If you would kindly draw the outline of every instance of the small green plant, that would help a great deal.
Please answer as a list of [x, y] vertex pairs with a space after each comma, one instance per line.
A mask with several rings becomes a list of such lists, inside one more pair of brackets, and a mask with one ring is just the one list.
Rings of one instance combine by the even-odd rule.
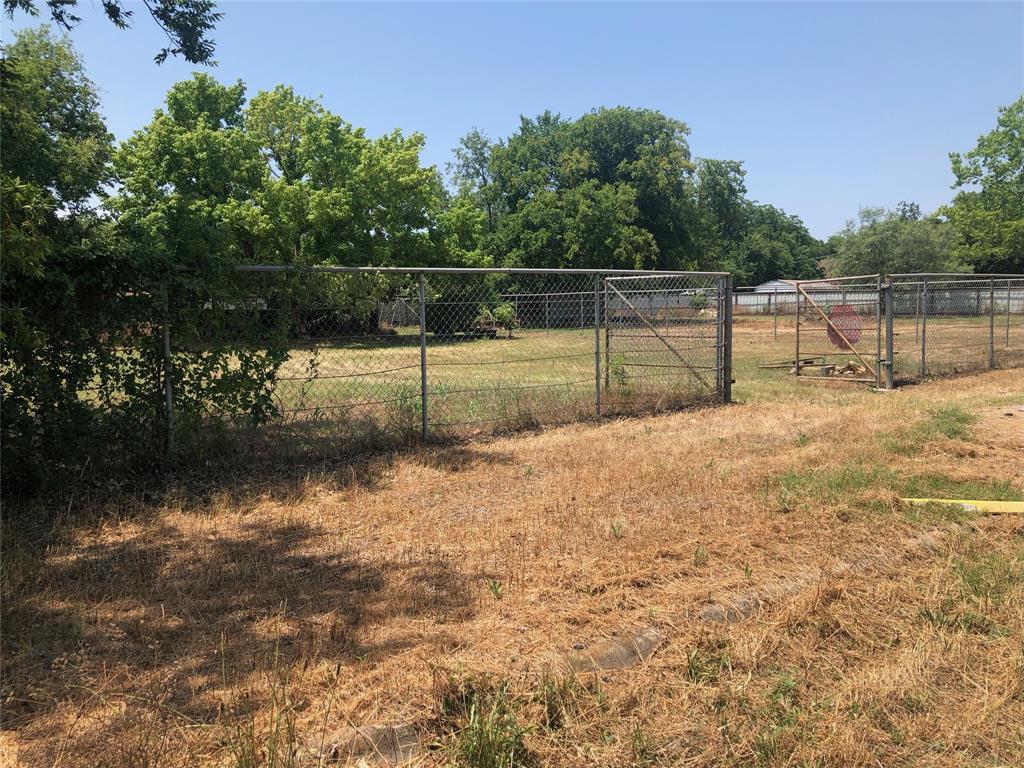
[[757, 764], [773, 764], [779, 755], [791, 752], [792, 732], [796, 729], [801, 710], [796, 698], [798, 682], [792, 672], [781, 672], [768, 693], [768, 705], [758, 709], [757, 719], [763, 726], [755, 739], [753, 747], [758, 759]]
[[709, 303], [707, 295], [703, 291], [697, 290], [690, 298], [690, 307], [695, 310], [699, 311], [707, 308]]
[[798, 682], [794, 674], [790, 671], [783, 671], [777, 676], [774, 684], [769, 694], [769, 698], [773, 703], [788, 708], [793, 706], [795, 693], [798, 686]]
[[508, 338], [512, 338], [514, 330], [519, 327], [519, 323], [514, 304], [505, 302], [498, 305], [493, 309], [492, 314], [493, 321], [507, 332]]
[[457, 720], [454, 740], [450, 748], [451, 763], [460, 768], [519, 768], [532, 762], [524, 740], [530, 729], [519, 724], [506, 680], [494, 686], [489, 679], [455, 681], [450, 679], [442, 705], [442, 711]]
[[495, 600], [501, 600], [503, 596], [503, 586], [501, 581], [497, 579], [488, 579], [488, 588]]
[[703, 567], [708, 564], [710, 557], [707, 549], [701, 544], [696, 547], [693, 556], [693, 564], [697, 567]]
[[934, 607], [925, 607], [919, 610], [920, 617], [936, 629], [985, 636], [990, 636], [998, 633], [998, 626], [984, 615], [970, 610], [958, 611], [953, 608], [952, 601], [947, 600]]
[[697, 647], [687, 653], [687, 663], [686, 678], [693, 683], [711, 683], [717, 681], [722, 670], [731, 669], [731, 660], [726, 650], [710, 651]]
[[979, 556], [971, 556], [961, 559], [956, 565], [956, 571], [963, 586], [970, 595], [987, 602], [999, 603], [1012, 588], [1024, 578], [1024, 572], [1019, 564], [1000, 554], [990, 554]]
[[474, 326], [481, 328], [493, 327], [496, 323], [495, 317], [492, 311], [486, 307], [481, 307], [474, 319]]
[[634, 728], [631, 737], [632, 745], [632, 760], [631, 765], [638, 768], [655, 765], [657, 760], [658, 755], [657, 746], [654, 740], [642, 726], [638, 725]]
[[810, 443], [810, 437], [803, 432], [797, 434], [796, 441], [796, 445], [799, 447], [804, 447]]
[[625, 368], [625, 357], [621, 354], [616, 354], [609, 360], [609, 374], [616, 387], [626, 393], [629, 389], [628, 375]]
[[596, 698], [598, 706], [604, 701], [599, 681], [586, 685], [582, 684], [576, 677], [556, 677], [546, 674], [542, 679], [536, 697], [542, 708], [543, 727], [548, 730], [559, 730], [582, 711]]
[[745, 562], [743, 566], [744, 575], [747, 580], [751, 580], [753, 572], [752, 567], [749, 562]]
[[621, 523], [617, 522], [613, 522], [611, 525], [611, 531], [612, 535], [616, 540], [620, 539], [624, 536], [625, 532], [624, 527]]

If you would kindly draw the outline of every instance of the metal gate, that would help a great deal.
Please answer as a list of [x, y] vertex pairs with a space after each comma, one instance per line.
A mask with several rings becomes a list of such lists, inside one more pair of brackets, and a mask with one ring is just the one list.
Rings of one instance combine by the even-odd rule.
[[692, 274], [608, 277], [603, 280], [602, 323], [604, 331], [603, 398], [605, 411], [624, 410], [645, 403], [654, 409], [698, 401], [729, 401], [731, 397], [731, 278], [727, 274]]
[[878, 274], [821, 280], [796, 281], [796, 341], [793, 373], [802, 377], [850, 382], [871, 383], [880, 388], [883, 383], [882, 277]]

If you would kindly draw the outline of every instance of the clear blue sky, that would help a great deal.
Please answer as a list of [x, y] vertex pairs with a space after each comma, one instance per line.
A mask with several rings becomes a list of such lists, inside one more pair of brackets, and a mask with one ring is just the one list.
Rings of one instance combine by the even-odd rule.
[[[495, 139], [515, 130], [519, 114], [533, 115], [548, 109], [573, 117], [599, 105], [651, 107], [688, 123], [693, 155], [744, 160], [750, 196], [802, 217], [815, 235], [825, 237], [839, 229], [863, 205], [893, 205], [905, 198], [931, 211], [951, 197], [948, 151], [969, 149], [995, 122], [997, 110], [1024, 92], [1024, 3], [561, 3], [452, 3], [448, 4], [221, 2], [225, 16], [215, 34], [219, 64], [212, 72], [223, 81], [245, 80], [251, 93], [286, 82], [375, 136], [397, 127], [426, 134], [425, 162], [444, 168], [459, 137], [475, 126]], [[187, 76], [195, 68], [177, 60], [157, 67], [151, 59], [163, 40], [140, 6], [134, 31], [118, 31], [99, 14], [99, 4], [84, 0], [72, 37], [101, 93], [104, 111], [114, 135], [122, 139], [147, 122], [171, 83]], [[29, 23], [24, 15], [17, 15], [13, 27]]]

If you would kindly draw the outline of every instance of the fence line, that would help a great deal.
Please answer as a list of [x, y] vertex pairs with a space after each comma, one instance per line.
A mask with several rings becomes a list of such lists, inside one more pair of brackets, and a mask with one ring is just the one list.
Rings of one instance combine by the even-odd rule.
[[893, 345], [892, 374], [894, 381], [913, 381], [933, 376], [949, 375], [1024, 364], [1024, 275], [902, 274], [890, 276]]
[[[725, 326], [731, 303], [731, 281], [727, 273], [623, 270], [594, 270], [290, 267], [249, 265], [237, 268], [225, 297], [171, 306], [167, 315], [167, 397], [187, 404], [191, 390], [216, 388], [220, 378], [248, 374], [257, 382], [242, 403], [227, 397], [206, 406], [200, 422], [250, 423], [277, 441], [293, 436], [305, 441], [395, 442], [568, 421], [597, 415], [640, 413], [700, 403], [729, 401], [732, 337]], [[231, 354], [212, 368], [209, 362], [213, 349], [245, 349]], [[168, 399], [168, 425], [183, 428]], [[169, 429], [168, 446], [183, 444]]]
[[[895, 274], [808, 281], [792, 281], [790, 298], [795, 355], [790, 365], [796, 375], [812, 378], [838, 378], [845, 381], [870, 382], [881, 388], [891, 388], [898, 383], [1024, 364], [1024, 275], [950, 274]], [[787, 304], [774, 295], [760, 306], [774, 305], [776, 339], [778, 335], [778, 316], [787, 313], [780, 308]]]

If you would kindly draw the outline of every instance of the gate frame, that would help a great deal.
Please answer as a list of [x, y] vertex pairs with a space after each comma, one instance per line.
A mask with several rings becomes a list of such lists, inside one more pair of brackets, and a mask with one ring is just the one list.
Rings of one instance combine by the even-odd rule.
[[[676, 358], [699, 383], [724, 403], [732, 403], [732, 304], [733, 300], [732, 277], [730, 273], [700, 272], [660, 272], [623, 275], [619, 274], [606, 274], [602, 276], [604, 303], [603, 319], [605, 342], [605, 360], [604, 383], [606, 391], [609, 386], [610, 355], [609, 290], [613, 292], [625, 305]], [[716, 283], [715, 322], [716, 328], [715, 381], [713, 385], [662, 336], [646, 316], [615, 286], [614, 281], [660, 278], [684, 277], [688, 276], [714, 278]], [[596, 396], [599, 402], [600, 378], [600, 355], [596, 350], [595, 360], [597, 367]], [[599, 344], [599, 332], [595, 327], [595, 344]], [[664, 288], [660, 290], [666, 293], [681, 289]], [[600, 299], [595, 287], [595, 303]]]
[[[882, 275], [876, 274], [791, 281], [796, 289], [796, 328], [794, 370], [796, 376], [801, 378], [839, 381], [849, 383], [874, 383], [877, 388], [882, 388], [882, 361], [881, 356], [882, 334], [881, 310], [882, 296]], [[872, 378], [856, 377], [840, 377], [801, 374], [803, 356], [801, 354], [801, 317], [806, 301], [825, 322], [827, 327], [834, 331], [848, 347], [848, 353], [856, 357], [869, 371]], [[851, 285], [855, 281], [859, 281], [857, 293], [870, 292], [874, 294], [875, 316], [875, 362], [872, 366], [865, 357], [818, 305], [806, 290], [804, 286], [829, 286], [842, 293], [844, 305]], [[875, 282], [874, 288], [869, 287], [871, 279]]]

